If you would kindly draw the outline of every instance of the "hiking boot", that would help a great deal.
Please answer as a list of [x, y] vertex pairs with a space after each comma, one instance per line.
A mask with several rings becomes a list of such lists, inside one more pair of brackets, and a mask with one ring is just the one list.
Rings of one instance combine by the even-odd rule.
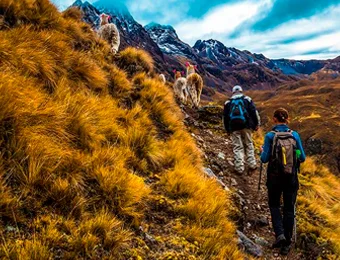
[[272, 248], [279, 248], [286, 244], [286, 239], [284, 235], [282, 234], [277, 237], [275, 242], [273, 243]]
[[281, 255], [286, 255], [284, 256], [288, 255], [291, 248], [291, 244], [286, 244], [282, 246], [280, 252]]

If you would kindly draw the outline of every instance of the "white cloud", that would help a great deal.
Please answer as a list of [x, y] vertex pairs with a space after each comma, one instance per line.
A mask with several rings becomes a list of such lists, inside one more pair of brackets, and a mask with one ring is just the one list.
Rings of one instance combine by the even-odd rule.
[[340, 55], [340, 33], [338, 28], [340, 13], [340, 5], [335, 8], [333, 8], [322, 14], [317, 15], [307, 19], [302, 19], [295, 21], [291, 21], [272, 30], [264, 32], [258, 32], [246, 31], [238, 37], [234, 39], [231, 39], [227, 36], [223, 36], [223, 41], [242, 49], [248, 49], [253, 52], [261, 52], [265, 55], [271, 58], [301, 58], [305, 59], [316, 58], [333, 58], [338, 55]]
[[[340, 34], [339, 30], [340, 18], [340, 5], [329, 9], [323, 13], [314, 16], [307, 19], [293, 20], [279, 26], [271, 30], [260, 32], [255, 32], [250, 29], [251, 25], [250, 21], [271, 5], [271, 1], [263, 1], [253, 2], [245, 1], [232, 5], [226, 5], [222, 8], [214, 9], [201, 20], [195, 20], [185, 21], [179, 24], [175, 27], [181, 39], [188, 42], [193, 45], [199, 39], [204, 39], [206, 40], [211, 38], [219, 40], [230, 47], [235, 47], [242, 50], [246, 49], [252, 52], [261, 53], [270, 58], [294, 58], [305, 59], [316, 58], [320, 59], [327, 58], [333, 58], [340, 55]], [[232, 36], [234, 30], [243, 30], [235, 36]]]
[[271, 4], [270, 0], [262, 0], [257, 2], [251, 1], [246, 1], [240, 2], [233, 4], [227, 4], [213, 9], [201, 19], [196, 19], [186, 20], [176, 25], [175, 26], [177, 32], [181, 39], [188, 42], [192, 44], [197, 40], [205, 37], [210, 35], [229, 34], [236, 28], [244, 22], [254, 16], [266, 5]]

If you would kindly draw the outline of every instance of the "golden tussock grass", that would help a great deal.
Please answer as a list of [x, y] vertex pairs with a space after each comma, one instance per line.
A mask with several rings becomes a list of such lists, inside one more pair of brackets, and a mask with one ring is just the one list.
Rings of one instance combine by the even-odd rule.
[[301, 186], [298, 199], [298, 208], [297, 212], [298, 216], [298, 230], [300, 234], [302, 242], [310, 241], [326, 248], [326, 256], [330, 259], [337, 259], [335, 258], [340, 255], [340, 180], [335, 176], [325, 167], [311, 158], [307, 158], [306, 162], [302, 165], [300, 178]]
[[148, 53], [142, 50], [130, 47], [129, 47], [124, 50], [120, 52], [116, 58], [116, 62], [119, 67], [127, 72], [129, 76], [132, 76], [138, 73], [143, 72], [148, 73], [153, 71], [153, 67], [154, 67], [152, 58], [151, 57]]
[[[189, 256], [208, 259], [216, 258], [241, 259], [235, 239], [235, 228], [227, 216], [232, 207], [228, 195], [214, 182], [205, 178], [202, 172], [201, 155], [192, 139], [183, 126], [182, 116], [171, 91], [157, 79], [149, 77], [154, 68], [150, 55], [141, 50], [128, 48], [113, 58], [110, 54], [110, 47], [92, 32], [89, 26], [79, 21], [81, 13], [73, 8], [60, 14], [48, 0], [33, 0], [13, 1], [5, 0], [0, 2], [0, 15], [4, 17], [0, 29], [0, 146], [1, 156], [0, 179], [0, 232], [1, 236], [0, 257], [15, 259], [48, 259], [52, 258], [73, 259], [93, 259], [98, 258], [125, 259], [136, 255], [133, 248], [137, 246], [133, 241], [140, 236], [139, 226], [146, 221], [145, 210], [152, 215], [154, 209], [149, 207], [153, 196], [160, 195], [166, 199], [176, 201], [175, 213], [180, 221], [180, 227], [173, 228], [171, 232], [190, 241], [193, 245], [199, 244], [199, 249]], [[139, 257], [153, 257], [151, 249], [141, 248]], [[158, 230], [165, 228], [148, 216], [148, 221]]]

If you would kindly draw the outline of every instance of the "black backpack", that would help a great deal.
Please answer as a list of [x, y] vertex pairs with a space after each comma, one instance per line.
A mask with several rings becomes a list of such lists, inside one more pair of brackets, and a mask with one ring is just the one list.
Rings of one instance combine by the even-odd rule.
[[230, 117], [229, 125], [230, 129], [235, 130], [241, 130], [247, 127], [247, 121], [248, 113], [245, 107], [244, 98], [243, 96], [235, 99], [231, 99], [230, 104], [230, 110], [229, 119]]
[[268, 172], [274, 175], [292, 175], [296, 174], [298, 169], [297, 150], [297, 142], [291, 130], [285, 132], [271, 131], [276, 135], [274, 135], [271, 155], [268, 166], [269, 168]]

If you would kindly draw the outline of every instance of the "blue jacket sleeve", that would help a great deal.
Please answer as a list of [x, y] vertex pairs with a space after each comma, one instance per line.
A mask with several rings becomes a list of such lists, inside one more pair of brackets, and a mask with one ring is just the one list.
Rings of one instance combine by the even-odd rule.
[[301, 152], [301, 154], [299, 160], [300, 162], [304, 162], [306, 158], [305, 152], [303, 148], [302, 143], [300, 136], [297, 132], [294, 132], [294, 135], [296, 139], [297, 145], [297, 150], [298, 148]]
[[261, 154], [261, 161], [264, 163], [270, 162], [269, 161], [271, 153], [272, 139], [270, 133], [267, 133], [265, 137], [265, 141], [262, 153]]

